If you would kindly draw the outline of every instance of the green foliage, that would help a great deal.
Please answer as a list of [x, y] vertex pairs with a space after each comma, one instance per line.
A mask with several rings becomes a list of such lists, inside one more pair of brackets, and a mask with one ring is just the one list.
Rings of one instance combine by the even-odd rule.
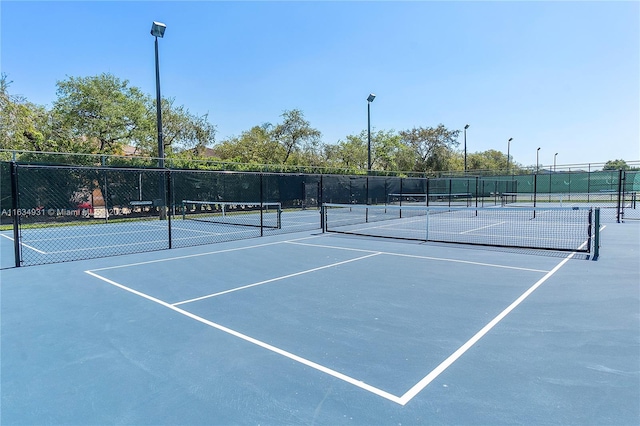
[[54, 105], [53, 110], [62, 128], [69, 129], [69, 135], [77, 144], [86, 146], [85, 151], [113, 154], [121, 154], [125, 145], [136, 146], [149, 139], [155, 122], [148, 108], [149, 98], [137, 88], [129, 86], [128, 81], [120, 79], [111, 74], [103, 74], [93, 77], [73, 77], [57, 83], [57, 92], [58, 98]]
[[459, 130], [448, 130], [442, 123], [435, 127], [420, 127], [400, 132], [400, 136], [403, 143], [412, 150], [415, 156], [415, 163], [412, 170], [422, 172], [442, 170], [448, 170], [453, 158], [453, 148], [459, 145], [457, 138], [460, 132]]
[[487, 150], [487, 151], [468, 154], [467, 159], [467, 165], [469, 170], [507, 170], [507, 156], [500, 151], [494, 150]]
[[[89, 77], [72, 77], [57, 83], [57, 99], [50, 110], [9, 93], [10, 82], [5, 74], [0, 74], [0, 149], [30, 151], [19, 155], [20, 162], [139, 167], [156, 167], [158, 154], [155, 99], [110, 73]], [[164, 149], [167, 167], [219, 170], [286, 172], [367, 174], [368, 135], [366, 130], [347, 136], [334, 144], [322, 144], [320, 131], [312, 127], [302, 111], [297, 109], [283, 111], [280, 123], [254, 126], [240, 134], [215, 143], [216, 127], [209, 122], [208, 114], [196, 115], [171, 99], [162, 99]], [[460, 130], [450, 130], [440, 123], [437, 127], [418, 127], [397, 132], [393, 130], [379, 130], [371, 133], [371, 173], [377, 175], [394, 175], [401, 171], [406, 175], [435, 176], [446, 171], [453, 176], [464, 171], [464, 156], [457, 147]], [[484, 175], [505, 173], [508, 163], [506, 155], [496, 149], [467, 154], [467, 171]], [[622, 160], [612, 160], [605, 163], [604, 170], [634, 170]], [[527, 174], [533, 171], [511, 160], [509, 173], [513, 175]], [[15, 154], [0, 152], [0, 160], [11, 160]], [[137, 157], [131, 157], [130, 147], [134, 147]]]
[[285, 110], [281, 116], [284, 122], [277, 124], [273, 131], [273, 137], [284, 149], [284, 155], [281, 161], [282, 164], [286, 164], [293, 153], [297, 153], [304, 152], [316, 154], [316, 151], [320, 142], [321, 135], [320, 131], [311, 127], [309, 122], [305, 120], [303, 112], [297, 109], [292, 110]]
[[366, 170], [367, 164], [367, 135], [365, 130], [359, 135], [348, 135], [344, 141], [340, 140], [337, 144], [329, 145], [325, 145], [324, 149], [324, 153], [327, 165], [340, 168], [352, 168]]
[[24, 98], [10, 95], [8, 90], [11, 83], [3, 72], [0, 76], [0, 149], [42, 150], [50, 148], [54, 145], [50, 139], [51, 127], [49, 123], [50, 117], [45, 108], [28, 102]]
[[610, 160], [606, 162], [603, 168], [603, 170], [629, 170], [629, 167], [626, 161], [619, 159], [621, 160]]
[[[197, 155], [204, 155], [206, 148], [210, 147], [214, 144], [216, 131], [215, 126], [208, 122], [208, 114], [198, 116], [190, 113], [188, 109], [183, 106], [178, 106], [174, 105], [175, 99], [162, 99], [163, 140], [165, 155], [169, 155], [172, 152], [178, 152], [186, 150], [190, 150]], [[152, 138], [141, 143], [143, 151], [157, 157], [157, 130], [152, 133]], [[148, 106], [155, 121], [156, 102], [154, 99]]]
[[285, 154], [284, 148], [274, 139], [268, 125], [254, 126], [250, 130], [243, 132], [240, 136], [227, 139], [216, 145], [214, 149], [216, 156], [225, 161], [232, 161], [242, 163], [272, 164], [279, 163]]

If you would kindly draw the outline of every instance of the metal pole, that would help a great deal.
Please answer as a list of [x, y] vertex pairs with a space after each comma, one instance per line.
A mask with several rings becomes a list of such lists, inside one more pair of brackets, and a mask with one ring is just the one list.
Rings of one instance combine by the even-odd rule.
[[508, 145], [507, 162], [507, 174], [510, 174], [510, 142], [511, 142], [513, 138], [509, 138], [508, 141]]
[[164, 165], [164, 148], [163, 143], [162, 120], [161, 102], [160, 79], [159, 67], [158, 44], [158, 37], [155, 37], [155, 61], [156, 83], [156, 103], [157, 125], [157, 129], [158, 135], [157, 139], [158, 145], [158, 167], [163, 169]]
[[367, 105], [368, 125], [368, 156], [367, 169], [368, 175], [371, 171], [371, 140], [370, 119], [370, 102], [368, 102]]
[[[158, 142], [158, 167], [162, 169], [164, 166], [164, 147], [163, 143], [162, 120], [161, 102], [160, 79], [159, 67], [158, 44], [158, 38], [156, 35], [155, 40], [155, 60], [156, 82], [156, 106]], [[166, 198], [165, 189], [165, 182], [163, 174], [159, 176], [159, 216], [160, 220], [166, 219], [165, 202], [162, 200]]]
[[464, 128], [464, 172], [466, 175], [467, 171], [467, 151], [466, 134], [466, 130], [471, 126], [468, 124], [466, 124]]

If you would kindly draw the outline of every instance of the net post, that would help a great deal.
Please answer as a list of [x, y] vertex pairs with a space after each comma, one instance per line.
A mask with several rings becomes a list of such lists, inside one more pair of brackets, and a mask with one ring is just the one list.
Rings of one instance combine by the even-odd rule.
[[[534, 173], [534, 178], [533, 176], [534, 182], [534, 186], [533, 191], [534, 189], [533, 200], [533, 206], [534, 208], [536, 207], [537, 189], [537, 173]], [[533, 212], [533, 216], [535, 219], [536, 215], [535, 208]]]
[[325, 215], [326, 213], [326, 207], [324, 201], [321, 205], [320, 209], [321, 221], [321, 225], [322, 233], [326, 233], [326, 219]]
[[277, 208], [277, 217], [276, 222], [277, 220], [276, 229], [281, 229], [281, 224], [282, 208], [281, 203], [278, 203]]
[[[264, 211], [263, 190], [263, 173], [260, 173], [259, 177], [260, 193], [260, 197], [259, 195], [260, 201], [260, 236], [262, 237], [264, 233], [264, 226], [263, 219]], [[303, 187], [304, 189], [304, 185], [303, 183]]]
[[428, 176], [426, 179], [426, 189], [427, 187], [426, 194], [426, 204], [427, 208], [429, 206], [430, 190], [430, 179]]
[[[402, 208], [402, 199], [403, 189], [403, 178], [400, 178], [400, 191], [399, 204]], [[400, 209], [399, 212], [399, 217], [402, 218], [402, 209]], [[427, 197], [428, 199], [428, 196]]]
[[430, 211], [427, 207], [427, 210], [425, 220], [426, 223], [425, 228], [425, 241], [429, 241], [429, 221]]
[[10, 176], [11, 182], [11, 191], [12, 213], [13, 230], [14, 248], [14, 259], [16, 267], [21, 267], [20, 236], [19, 229], [18, 200], [19, 195], [18, 184], [18, 167], [16, 161], [11, 161], [11, 172]]
[[476, 176], [475, 179], [475, 205], [477, 209], [478, 207], [478, 202], [479, 184], [479, 176]]
[[599, 256], [600, 238], [600, 207], [595, 208], [594, 215], [594, 243], [593, 260], [597, 260]]

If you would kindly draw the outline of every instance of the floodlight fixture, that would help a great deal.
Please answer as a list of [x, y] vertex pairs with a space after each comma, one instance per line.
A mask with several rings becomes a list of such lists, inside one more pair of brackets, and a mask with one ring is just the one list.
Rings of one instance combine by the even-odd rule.
[[375, 99], [376, 95], [374, 94], [370, 94], [367, 99], [367, 100], [369, 103], [374, 101], [373, 100]]
[[163, 23], [154, 21], [152, 25], [151, 31], [151, 35], [155, 37], [158, 37], [163, 38], [164, 33], [166, 29], [166, 25]]

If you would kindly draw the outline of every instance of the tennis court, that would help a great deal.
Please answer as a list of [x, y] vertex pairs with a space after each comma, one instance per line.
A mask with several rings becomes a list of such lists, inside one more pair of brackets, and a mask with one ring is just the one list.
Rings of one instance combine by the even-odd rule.
[[[639, 282], [640, 222], [602, 225], [602, 251], [598, 261], [591, 261], [592, 253], [403, 241], [316, 230], [268, 234], [266, 228], [232, 226], [234, 232], [265, 232], [261, 238], [231, 239], [210, 244], [53, 264], [2, 270], [2, 411], [1, 424], [511, 424], [637, 424], [640, 414], [640, 307]], [[176, 220], [174, 226], [186, 228], [182, 237], [192, 238], [226, 225]], [[156, 238], [151, 220], [146, 228], [127, 228], [127, 223], [113, 223], [115, 233], [139, 231], [150, 245]], [[318, 219], [316, 211], [302, 211], [290, 222], [282, 212], [282, 225]], [[91, 250], [91, 238], [78, 227], [77, 250]], [[57, 238], [53, 232], [32, 243], [34, 249], [46, 252], [45, 240]], [[8, 236], [1, 238], [3, 254], [13, 246]], [[388, 227], [386, 221], [366, 225]]]
[[[320, 229], [320, 214], [317, 210], [287, 210], [276, 213], [265, 215], [264, 226], [260, 226], [261, 212], [244, 212], [238, 215], [231, 214], [221, 222], [210, 218], [191, 217], [174, 219], [170, 228], [167, 220], [159, 221], [157, 217], [148, 219], [94, 223], [85, 225], [79, 224], [71, 226], [26, 228], [20, 231], [20, 248], [22, 265], [34, 265], [120, 255], [148, 251], [153, 251], [216, 243], [220, 242], [258, 237], [271, 234], [295, 232], [301, 230]], [[2, 253], [1, 268], [14, 267], [14, 235], [12, 231], [0, 231], [0, 249]], [[239, 223], [237, 217], [241, 218]]]

